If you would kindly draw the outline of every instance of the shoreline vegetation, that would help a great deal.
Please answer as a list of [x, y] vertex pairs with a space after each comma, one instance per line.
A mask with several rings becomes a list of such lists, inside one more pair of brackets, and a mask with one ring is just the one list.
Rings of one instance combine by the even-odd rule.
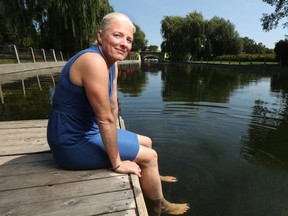
[[197, 66], [201, 66], [219, 68], [233, 68], [245, 71], [247, 71], [252, 72], [250, 71], [259, 72], [275, 72], [288, 73], [288, 67], [286, 66], [282, 66], [277, 63], [273, 62], [265, 62], [267, 63], [259, 62], [241, 62], [239, 65], [239, 62], [235, 62], [207, 61], [193, 61], [175, 62], [165, 61], [164, 64], [188, 64]]
[[[29, 63], [44, 63], [61, 62], [65, 61], [61, 52], [62, 51], [57, 51], [57, 52], [52, 49], [44, 51], [44, 49], [38, 50], [33, 50], [33, 48], [17, 48], [14, 44], [9, 46], [0, 46], [0, 65], [6, 64], [14, 64], [19, 65]], [[184, 61], [172, 61], [166, 60], [160, 63], [168, 64], [185, 64], [198, 65], [210, 67], [223, 67], [243, 69], [251, 71], [263, 71], [264, 68], [266, 72], [267, 71], [284, 72], [288, 72], [288, 66], [281, 66], [281, 63], [274, 61], [270, 61], [271, 59], [267, 61], [263, 58], [259, 61], [251, 59], [249, 60], [245, 58], [239, 58], [237, 61], [235, 58], [231, 60], [226, 58], [222, 59], [217, 58], [216, 60], [206, 60], [190, 61], [192, 60]], [[121, 62], [124, 63], [136, 63], [141, 61], [138, 53], [138, 55], [134, 52]]]

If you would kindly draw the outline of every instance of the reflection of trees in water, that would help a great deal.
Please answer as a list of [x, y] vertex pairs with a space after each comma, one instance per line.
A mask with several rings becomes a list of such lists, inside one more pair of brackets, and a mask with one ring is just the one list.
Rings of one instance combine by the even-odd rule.
[[3, 96], [5, 100], [5, 103], [0, 104], [0, 121], [11, 120], [18, 120], [39, 119], [48, 118], [48, 115], [51, 104], [51, 89], [55, 89], [55, 80], [57, 80], [58, 74], [51, 75], [42, 75], [20, 80], [10, 83], [3, 84], [2, 87]]
[[145, 88], [147, 84], [147, 77], [145, 73], [141, 72], [139, 64], [122, 64], [124, 65], [119, 65], [118, 87], [119, 92], [122, 92], [125, 96], [125, 94], [131, 97], [136, 97], [140, 95], [143, 91]]
[[287, 156], [288, 148], [288, 83], [287, 74], [284, 78], [280, 73], [271, 77], [271, 92], [280, 93], [279, 103], [275, 104], [270, 104], [267, 102], [259, 100], [255, 101], [255, 104], [253, 108], [252, 118], [250, 123], [247, 137], [243, 137], [242, 142], [241, 156], [250, 161], [261, 164], [274, 166], [273, 165], [281, 166], [286, 169], [288, 168], [288, 160]]
[[160, 63], [151, 61], [143, 61], [145, 62], [141, 63], [141, 71], [144, 72], [154, 73], [154, 72], [158, 73], [158, 72], [163, 70], [164, 65]]
[[202, 101], [209, 102], [226, 103], [233, 91], [241, 86], [248, 85], [251, 80], [256, 80], [262, 77], [254, 73], [237, 73], [231, 69], [198, 66], [178, 64], [168, 65], [163, 69], [162, 75], [162, 79], [164, 82], [164, 86], [162, 91], [163, 101], [181, 101], [200, 102]]
[[202, 102], [227, 103], [234, 90], [250, 85], [251, 83], [261, 79], [266, 76], [271, 78], [271, 92], [277, 94], [279, 102], [272, 104], [259, 100], [255, 101], [253, 109], [252, 118], [250, 123], [247, 137], [243, 137], [242, 144], [241, 156], [250, 161], [257, 163], [270, 164], [280, 164], [288, 167], [288, 160], [287, 156], [288, 148], [288, 84], [287, 74], [270, 74], [242, 72], [237, 72], [230, 69], [203, 67], [187, 65], [176, 64], [172, 65], [165, 65], [162, 74], [162, 79], [164, 83], [162, 91], [162, 96], [164, 101], [193, 102], [185, 105], [192, 106], [196, 102]]

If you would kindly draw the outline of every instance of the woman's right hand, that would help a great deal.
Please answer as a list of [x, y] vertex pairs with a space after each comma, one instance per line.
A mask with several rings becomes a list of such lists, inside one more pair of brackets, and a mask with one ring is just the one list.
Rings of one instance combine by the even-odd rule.
[[120, 166], [116, 169], [114, 171], [118, 173], [129, 174], [127, 173], [131, 174], [134, 174], [138, 176], [139, 177], [141, 177], [141, 169], [138, 164], [132, 161], [126, 160], [124, 161], [122, 161]]

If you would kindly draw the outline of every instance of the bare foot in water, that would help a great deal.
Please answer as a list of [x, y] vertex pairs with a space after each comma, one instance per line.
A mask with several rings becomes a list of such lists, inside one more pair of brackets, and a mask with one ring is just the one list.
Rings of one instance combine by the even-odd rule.
[[166, 182], [177, 182], [178, 180], [176, 177], [172, 176], [160, 176], [161, 180], [161, 181]]
[[188, 203], [179, 204], [177, 203], [172, 203], [163, 198], [162, 202], [161, 213], [165, 214], [176, 215], [180, 215], [186, 213], [190, 208]]

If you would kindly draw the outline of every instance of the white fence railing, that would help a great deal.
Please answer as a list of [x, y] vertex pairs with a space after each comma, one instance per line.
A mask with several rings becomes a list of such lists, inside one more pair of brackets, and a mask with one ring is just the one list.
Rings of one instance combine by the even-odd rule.
[[30, 62], [34, 63], [39, 62], [51, 62], [64, 61], [63, 56], [61, 51], [56, 52], [54, 49], [47, 50], [41, 49], [42, 50], [33, 49], [32, 47], [26, 48], [17, 48], [16, 45], [10, 44], [12, 45], [5, 46], [1, 46], [0, 44], [0, 63], [19, 63], [17, 64]]

